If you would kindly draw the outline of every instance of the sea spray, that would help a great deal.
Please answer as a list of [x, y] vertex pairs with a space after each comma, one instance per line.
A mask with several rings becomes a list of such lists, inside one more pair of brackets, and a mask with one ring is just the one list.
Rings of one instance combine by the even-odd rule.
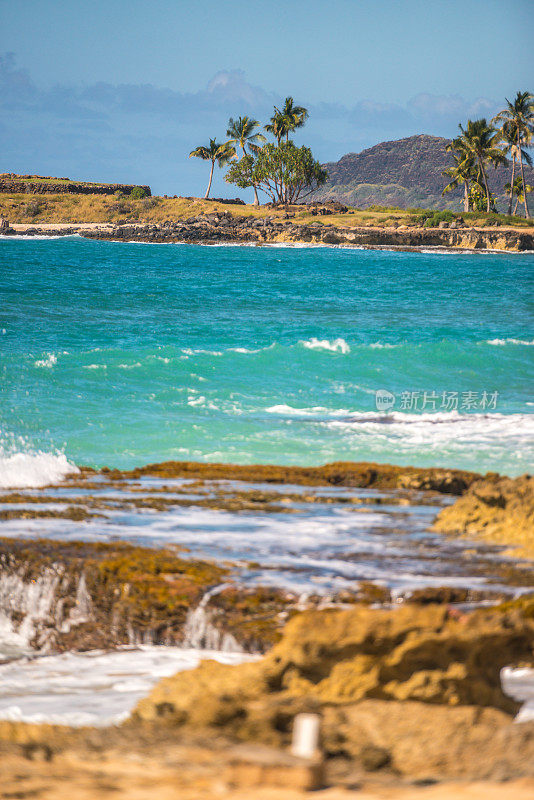
[[38, 451], [18, 452], [6, 452], [0, 443], [0, 489], [23, 488], [38, 488], [59, 482], [69, 475], [79, 473], [79, 469], [67, 459], [64, 453], [47, 453]]
[[204, 650], [214, 650], [224, 652], [243, 652], [243, 649], [232, 634], [220, 630], [213, 623], [213, 617], [208, 608], [208, 604], [212, 597], [228, 588], [232, 584], [221, 584], [205, 593], [197, 607], [188, 611], [183, 631], [183, 647]]

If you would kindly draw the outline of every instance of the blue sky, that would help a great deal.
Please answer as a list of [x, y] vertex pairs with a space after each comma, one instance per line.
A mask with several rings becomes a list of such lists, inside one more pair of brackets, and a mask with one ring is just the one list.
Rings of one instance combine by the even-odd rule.
[[[205, 166], [186, 157], [192, 148], [211, 136], [224, 137], [228, 116], [249, 113], [265, 121], [273, 104], [289, 93], [311, 109], [310, 121], [298, 138], [309, 143], [321, 160], [333, 160], [381, 141], [423, 132], [449, 136], [467, 116], [492, 115], [514, 91], [534, 87], [534, 0], [324, 0], [272, 2], [151, 0], [70, 0], [0, 0], [0, 104], [0, 170], [68, 175], [81, 178], [150, 182], [156, 192], [195, 194], [203, 193]], [[234, 192], [217, 177], [216, 191]]]

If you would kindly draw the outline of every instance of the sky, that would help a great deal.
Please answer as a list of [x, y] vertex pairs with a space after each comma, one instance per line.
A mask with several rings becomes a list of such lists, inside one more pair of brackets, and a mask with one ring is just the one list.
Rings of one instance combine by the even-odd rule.
[[[150, 184], [156, 193], [203, 195], [206, 179], [206, 165], [188, 156], [190, 150], [214, 136], [223, 140], [228, 116], [252, 115], [264, 122], [287, 94], [310, 109], [310, 120], [297, 139], [310, 145], [320, 161], [331, 161], [383, 141], [420, 133], [451, 136], [468, 116], [492, 116], [516, 90], [534, 89], [534, 0], [286, 0], [279, 2], [200, 0], [194, 3], [175, 0], [0, 0], [0, 171], [9, 171]], [[217, 174], [214, 190], [227, 195], [240, 194]]]

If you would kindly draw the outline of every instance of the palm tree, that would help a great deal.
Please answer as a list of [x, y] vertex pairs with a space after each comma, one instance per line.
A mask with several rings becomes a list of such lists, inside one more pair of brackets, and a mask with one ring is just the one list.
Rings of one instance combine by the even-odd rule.
[[308, 117], [308, 113], [307, 109], [301, 106], [295, 106], [292, 97], [286, 97], [283, 108], [281, 110], [274, 105], [274, 113], [269, 123], [264, 128], [276, 138], [279, 146], [282, 138], [285, 136], [287, 142], [289, 139], [289, 134], [296, 129], [302, 127], [305, 123]]
[[464, 190], [464, 213], [469, 211], [469, 183], [476, 180], [475, 163], [473, 156], [466, 148], [460, 136], [447, 145], [446, 150], [451, 153], [455, 164], [441, 173], [450, 178], [450, 181], [445, 187], [442, 192], [442, 196], [446, 193], [453, 190], [463, 183]]
[[210, 139], [209, 146], [199, 146], [190, 153], [189, 157], [198, 157], [202, 159], [211, 161], [211, 167], [209, 181], [205, 196], [205, 200], [209, 197], [215, 164], [216, 161], [220, 167], [224, 166], [228, 161], [236, 155], [235, 148], [228, 142], [220, 144], [214, 139]]
[[282, 138], [286, 133], [286, 121], [282, 112], [275, 106], [274, 109], [274, 113], [270, 120], [270, 122], [264, 126], [265, 130], [270, 133], [276, 138], [278, 145], [279, 145]]
[[505, 184], [505, 190], [509, 192], [508, 215], [512, 215], [512, 206], [515, 182], [516, 180], [515, 173], [517, 154], [517, 139], [515, 127], [511, 122], [505, 122], [501, 129], [501, 139], [505, 152], [511, 155], [512, 167], [510, 183]]
[[[527, 146], [531, 143], [534, 131], [534, 96], [529, 92], [522, 92], [518, 91], [513, 103], [506, 99], [507, 107], [494, 118], [495, 122], [511, 123], [515, 128], [517, 152], [517, 157], [519, 161], [522, 183], [525, 187], [523, 159], [523, 146]], [[527, 199], [527, 192], [523, 192], [523, 199], [526, 219], [530, 218]]]
[[[509, 192], [509, 197], [508, 214], [512, 215], [512, 206], [514, 190], [518, 180], [522, 186], [522, 177], [515, 174], [516, 166], [519, 162], [519, 150], [517, 142], [517, 136], [516, 127], [514, 123], [510, 121], [505, 121], [500, 129], [501, 139], [505, 152], [511, 154], [512, 158], [512, 169], [510, 182], [505, 185], [505, 190]], [[521, 148], [521, 159], [532, 167], [532, 159], [528, 152]], [[523, 193], [515, 191], [516, 195]]]
[[[525, 193], [523, 190], [523, 185], [521, 176], [517, 175], [514, 180], [513, 184], [509, 183], [505, 184], [505, 190], [509, 192], [512, 197], [515, 195], [516, 201], [514, 209], [513, 214], [516, 215], [519, 203], [524, 201], [524, 197]], [[526, 193], [530, 193], [533, 188], [530, 184], [526, 184]]]
[[[259, 122], [246, 116], [236, 119], [230, 118], [228, 125], [227, 134], [230, 138], [228, 144], [241, 148], [243, 156], [247, 154], [246, 149], [247, 145], [253, 154], [259, 151], [261, 145], [267, 141], [266, 137], [259, 133], [255, 133], [256, 128], [259, 126]], [[254, 184], [254, 205], [259, 207], [259, 201], [256, 187]]]
[[493, 126], [488, 124], [485, 118], [473, 121], [468, 120], [466, 129], [459, 125], [461, 133], [462, 146], [470, 153], [477, 166], [482, 179], [486, 196], [487, 212], [491, 211], [492, 202], [485, 169], [486, 163], [491, 163], [495, 167], [499, 164], [506, 164], [507, 160], [503, 152], [497, 145], [501, 135]]
[[308, 117], [308, 113], [307, 109], [301, 106], [295, 106], [292, 97], [286, 97], [282, 111], [282, 114], [285, 120], [286, 136], [286, 141], [288, 141], [289, 133], [298, 128], [303, 127]]

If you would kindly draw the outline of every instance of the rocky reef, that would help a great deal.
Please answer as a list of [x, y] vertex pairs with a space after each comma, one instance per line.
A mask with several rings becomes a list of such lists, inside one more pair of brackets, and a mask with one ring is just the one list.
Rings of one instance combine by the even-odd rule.
[[522, 251], [534, 249], [534, 233], [504, 227], [491, 230], [463, 226], [431, 228], [411, 228], [404, 226], [393, 228], [352, 227], [316, 222], [302, 224], [275, 216], [259, 218], [233, 215], [229, 212], [216, 212], [178, 221], [169, 220], [162, 224], [121, 224], [105, 230], [96, 230], [85, 233], [88, 238], [105, 239], [119, 241], [174, 242], [207, 243], [214, 242], [234, 242], [262, 244], [272, 242], [302, 242], [312, 244], [341, 245], [376, 248], [395, 248], [418, 249], [430, 247], [482, 250], [505, 250]]
[[303, 712], [319, 713], [322, 717], [323, 747], [328, 757], [347, 759], [367, 770], [393, 768], [397, 774], [484, 777], [499, 774], [531, 774], [534, 755], [534, 722], [512, 727], [509, 721], [518, 706], [502, 692], [498, 673], [504, 665], [531, 662], [534, 655], [534, 607], [532, 599], [506, 607], [460, 615], [443, 608], [407, 606], [387, 611], [359, 607], [346, 611], [303, 612], [287, 624], [282, 641], [260, 662], [231, 667], [205, 661], [196, 670], [162, 680], [147, 699], [140, 702], [130, 724], [170, 725], [182, 737], [199, 730], [283, 748], [288, 744], [295, 714]]
[[162, 478], [183, 478], [213, 480], [228, 480], [316, 486], [341, 486], [359, 488], [426, 490], [459, 496], [474, 482], [482, 477], [476, 473], [454, 469], [406, 467], [368, 462], [334, 462], [315, 467], [265, 465], [243, 465], [178, 461], [170, 461], [153, 464], [127, 471], [105, 469], [101, 471], [111, 479], [136, 478], [151, 476]]
[[123, 543], [60, 542], [40, 539], [36, 541], [4, 539], [0, 541], [0, 616], [14, 638], [36, 651], [49, 653], [75, 650], [106, 649], [136, 643], [179, 645], [201, 648], [264, 650], [278, 640], [286, 617], [284, 612], [296, 599], [277, 589], [239, 588], [223, 584], [229, 569], [209, 562], [181, 558], [176, 550], [146, 548]]
[[[358, 702], [364, 699], [414, 701], [450, 706], [471, 705], [496, 708], [513, 714], [519, 706], [503, 694], [500, 683], [500, 671], [503, 666], [531, 661], [534, 656], [534, 606], [531, 600], [491, 611], [480, 610], [463, 615], [435, 605], [423, 607], [408, 604], [392, 610], [355, 607], [349, 610], [305, 611], [288, 622], [282, 639], [261, 662], [245, 664], [236, 668], [207, 662], [191, 673], [163, 680], [135, 712], [140, 719], [153, 719], [162, 716], [173, 718], [175, 723], [195, 727], [223, 726], [239, 737], [261, 736], [271, 743], [282, 743], [291, 718], [290, 710], [318, 709]], [[286, 725], [280, 716], [285, 708]]]
[[534, 557], [534, 476], [525, 475], [517, 478], [489, 476], [472, 484], [455, 504], [442, 510], [435, 521], [434, 528], [441, 533], [458, 534], [481, 537], [490, 542], [502, 545], [511, 545], [516, 553], [530, 558]]
[[[160, 243], [190, 243], [195, 244], [234, 243], [262, 245], [272, 243], [306, 243], [312, 245], [337, 245], [379, 249], [419, 250], [429, 248], [483, 251], [499, 250], [520, 252], [534, 250], [534, 235], [531, 230], [501, 227], [478, 228], [459, 223], [440, 223], [438, 227], [413, 227], [401, 224], [396, 227], [350, 226], [321, 222], [298, 222], [292, 219], [293, 214], [265, 216], [261, 217], [240, 215], [226, 211], [216, 211], [181, 219], [150, 223], [137, 222], [105, 223], [90, 228], [83, 224], [64, 225], [60, 227], [31, 225], [21, 231], [9, 229], [7, 235], [43, 236], [80, 234], [87, 238], [126, 242], [133, 241]], [[330, 211], [326, 207], [312, 210], [315, 216], [321, 216]]]
[[246, 742], [250, 760], [260, 745], [283, 751], [289, 744], [295, 715], [304, 711], [320, 714], [327, 783], [347, 786], [374, 778], [392, 789], [404, 782], [489, 779], [503, 781], [534, 776], [534, 722], [511, 723], [518, 704], [502, 693], [499, 677], [501, 666], [533, 663], [534, 649], [534, 598], [530, 597], [500, 607], [464, 614], [435, 606], [423, 607], [408, 605], [388, 610], [364, 608], [302, 612], [288, 622], [281, 641], [261, 660], [232, 667], [206, 660], [197, 669], [162, 680], [123, 725], [102, 730], [0, 722], [0, 752], [18, 774], [35, 775], [85, 774], [84, 783], [101, 790], [102, 776], [122, 788], [121, 775], [132, 775], [132, 764], [142, 765], [162, 786], [201, 787], [209, 793], [219, 780], [219, 794], [238, 797], [228, 779], [228, 766]]

